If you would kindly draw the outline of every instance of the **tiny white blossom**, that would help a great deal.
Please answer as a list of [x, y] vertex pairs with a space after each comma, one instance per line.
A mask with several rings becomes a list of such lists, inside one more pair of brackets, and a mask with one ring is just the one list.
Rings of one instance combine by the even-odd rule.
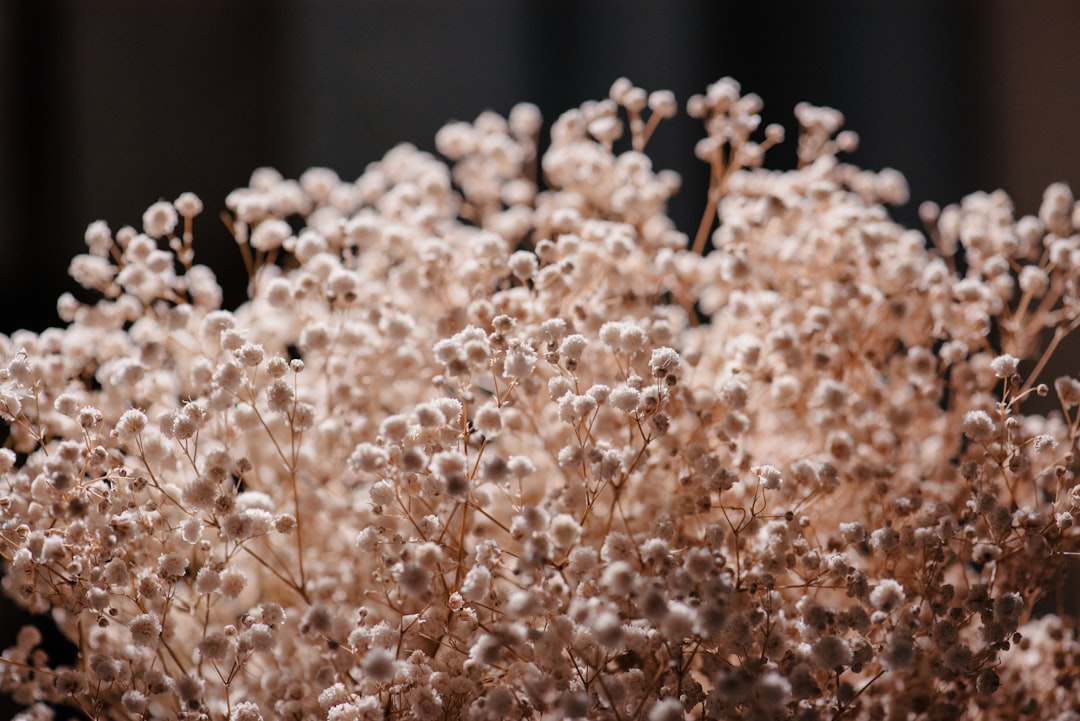
[[887, 612], [893, 610], [903, 603], [905, 596], [903, 588], [898, 582], [893, 579], [882, 579], [870, 593], [870, 602], [876, 609]]
[[1009, 354], [1004, 354], [994, 358], [991, 362], [991, 368], [998, 378], [1007, 379], [1011, 378], [1017, 375], [1019, 366], [1019, 359]]
[[962, 427], [963, 433], [972, 440], [983, 441], [991, 439], [995, 433], [995, 425], [993, 420], [987, 412], [980, 410], [973, 410], [968, 412], [964, 415]]
[[152, 614], [140, 614], [132, 619], [128, 626], [133, 642], [138, 646], [150, 646], [154, 644], [160, 636], [162, 628], [158, 617]]
[[176, 226], [178, 220], [176, 210], [171, 203], [160, 201], [150, 206], [143, 215], [143, 225], [145, 233], [155, 239], [172, 233]]

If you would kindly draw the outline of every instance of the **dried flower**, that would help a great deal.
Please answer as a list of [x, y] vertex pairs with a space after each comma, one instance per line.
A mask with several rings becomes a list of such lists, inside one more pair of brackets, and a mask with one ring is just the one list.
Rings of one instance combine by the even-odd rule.
[[131, 620], [129, 624], [132, 640], [137, 646], [150, 646], [156, 642], [161, 633], [162, 628], [159, 620], [154, 614], [141, 614]]
[[51, 666], [30, 626], [0, 658], [0, 689], [22, 704], [44, 699], [111, 717], [495, 721], [524, 717], [684, 719], [853, 717], [1064, 718], [1075, 706], [1076, 620], [1042, 605], [1078, 554], [1080, 380], [1057, 378], [1058, 412], [1032, 414], [1027, 400], [1051, 393], [1039, 376], [1060, 337], [1079, 326], [1077, 204], [1066, 185], [1048, 187], [1037, 217], [1018, 218], [1004, 193], [976, 193], [949, 207], [921, 206], [930, 238], [892, 223], [884, 204], [905, 202], [909, 189], [896, 170], [864, 171], [837, 158], [859, 143], [836, 110], [799, 104], [796, 170], [763, 170], [766, 151], [785, 137], [782, 126], [762, 124], [762, 99], [724, 78], [687, 103], [706, 130], [694, 153], [709, 166], [704, 215], [692, 238], [676, 230], [666, 210], [680, 178], [653, 166], [646, 149], [661, 120], [677, 112], [674, 95], [616, 80], [607, 98], [569, 110], [555, 121], [542, 156], [539, 111], [529, 104], [446, 126], [435, 139], [448, 164], [411, 146], [396, 147], [352, 181], [320, 167], [291, 180], [265, 167], [225, 200], [229, 225], [250, 266], [248, 302], [227, 312], [214, 273], [194, 263], [194, 239], [204, 202], [189, 192], [146, 209], [141, 229], [91, 223], [70, 274], [99, 299], [91, 305], [67, 295], [57, 305], [66, 328], [0, 336], [0, 529], [4, 592], [35, 613], [51, 612], [61, 632], [80, 646], [77, 669]]

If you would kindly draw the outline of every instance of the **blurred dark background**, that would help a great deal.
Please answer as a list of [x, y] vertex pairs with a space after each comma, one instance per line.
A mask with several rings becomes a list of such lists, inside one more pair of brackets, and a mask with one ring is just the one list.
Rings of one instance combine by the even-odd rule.
[[[863, 141], [853, 160], [869, 168], [896, 167], [908, 176], [913, 201], [895, 214], [913, 226], [919, 201], [953, 202], [972, 190], [1005, 188], [1023, 213], [1035, 212], [1045, 184], [1062, 179], [1080, 190], [1080, 2], [1048, 1], [736, 3], [623, 0], [592, 2], [381, 0], [348, 3], [318, 0], [199, 2], [0, 0], [0, 332], [56, 325], [55, 297], [75, 287], [65, 274], [70, 256], [81, 251], [83, 230], [94, 219], [139, 226], [142, 212], [151, 202], [189, 190], [201, 195], [208, 211], [196, 222], [196, 257], [213, 267], [227, 289], [226, 304], [240, 303], [245, 278], [237, 251], [217, 218], [227, 191], [246, 183], [252, 169], [268, 164], [293, 177], [312, 165], [328, 165], [350, 180], [399, 141], [432, 150], [434, 132], [449, 119], [472, 119], [485, 108], [504, 113], [519, 100], [539, 104], [548, 122], [584, 100], [603, 97], [614, 78], [624, 74], [648, 90], [671, 88], [681, 101], [728, 74], [765, 99], [765, 120], [793, 127], [791, 110], [800, 99], [841, 108]], [[680, 170], [686, 183], [672, 210], [681, 227], [691, 232], [703, 206], [705, 176], [691, 149], [702, 133], [697, 122], [684, 117], [663, 124], [650, 146], [658, 166]], [[795, 144], [789, 141], [768, 156], [774, 168], [793, 165]], [[0, 649], [11, 641], [13, 624], [0, 619]]]
[[[351, 179], [395, 144], [406, 140], [431, 150], [435, 131], [448, 119], [471, 119], [487, 108], [503, 113], [522, 99], [538, 103], [549, 122], [567, 108], [604, 95], [613, 79], [624, 74], [647, 89], [672, 88], [681, 101], [722, 75], [732, 75], [766, 99], [765, 120], [791, 124], [791, 108], [802, 99], [841, 108], [864, 141], [854, 160], [870, 168], [895, 166], [909, 177], [913, 202], [896, 216], [913, 225], [918, 201], [951, 202], [976, 189], [1006, 188], [1024, 213], [1034, 211], [1046, 183], [1065, 179], [1080, 189], [1080, 4], [1066, 0], [1018, 4], [1001, 1], [749, 4], [611, 0], [604, 2], [439, 2], [431, 0], [181, 2], [0, 0], [0, 332], [57, 324], [55, 297], [75, 285], [65, 277], [69, 257], [82, 249], [82, 232], [91, 220], [138, 225], [148, 204], [190, 190], [202, 196], [208, 210], [196, 225], [197, 256], [215, 268], [236, 304], [244, 286], [239, 257], [217, 217], [227, 191], [245, 183], [253, 168], [269, 164], [294, 177], [311, 165], [326, 165]], [[659, 166], [680, 169], [687, 183], [672, 208], [677, 219], [691, 231], [703, 205], [704, 168], [691, 155], [701, 126], [685, 116], [662, 126], [652, 145]], [[793, 141], [769, 153], [774, 167], [793, 163]]]

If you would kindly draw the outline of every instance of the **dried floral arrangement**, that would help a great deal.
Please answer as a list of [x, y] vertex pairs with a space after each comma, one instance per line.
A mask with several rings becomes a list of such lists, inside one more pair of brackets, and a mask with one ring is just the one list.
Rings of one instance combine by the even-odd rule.
[[[927, 235], [895, 225], [882, 204], [906, 201], [906, 183], [896, 171], [866, 172], [836, 159], [858, 141], [836, 110], [799, 105], [798, 169], [766, 171], [762, 153], [784, 138], [780, 126], [760, 127], [761, 99], [723, 78], [687, 104], [706, 129], [696, 153], [712, 170], [703, 222], [691, 238], [665, 215], [679, 176], [654, 169], [643, 149], [660, 121], [678, 110], [671, 92], [648, 93], [619, 79], [606, 99], [567, 112], [552, 125], [550, 149], [539, 158], [540, 113], [530, 104], [445, 126], [435, 140], [448, 164], [404, 144], [350, 182], [319, 168], [290, 181], [265, 168], [227, 198], [224, 217], [249, 265], [249, 301], [228, 312], [213, 273], [193, 261], [193, 224], [203, 205], [192, 193], [148, 208], [141, 231], [92, 223], [70, 274], [98, 300], [59, 299], [64, 328], [0, 336], [0, 411], [7, 433], [0, 455], [0, 541], [4, 591], [35, 613], [48, 613], [80, 651], [73, 666], [53, 667], [30, 626], [0, 658], [0, 687], [27, 707], [25, 721], [52, 718], [52, 704], [76, 707], [90, 719], [364, 720], [676, 719], [1080, 719], [1080, 656], [1075, 619], [1034, 605], [1054, 593], [1077, 553], [1079, 380], [1041, 378], [1048, 357], [1080, 320], [1080, 207], [1063, 184], [1048, 187], [1038, 217], [1016, 217], [1006, 194], [973, 194], [954, 207], [922, 206]], [[1046, 416], [1024, 413], [1026, 399], [1056, 393], [1061, 408]]]

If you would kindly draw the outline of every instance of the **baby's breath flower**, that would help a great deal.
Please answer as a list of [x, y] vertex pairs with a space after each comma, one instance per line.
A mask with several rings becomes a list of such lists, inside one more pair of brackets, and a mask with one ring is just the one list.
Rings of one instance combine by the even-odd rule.
[[473, 419], [476, 430], [490, 438], [496, 436], [502, 428], [502, 422], [500, 409], [495, 404], [487, 403], [477, 409]]
[[445, 418], [440, 410], [432, 404], [424, 403], [417, 406], [414, 410], [417, 421], [422, 428], [430, 428], [438, 426], [445, 422]]
[[230, 642], [226, 635], [220, 631], [216, 631], [205, 634], [199, 642], [198, 649], [202, 658], [216, 661], [220, 661], [224, 660], [230, 649]]
[[188, 558], [178, 553], [173, 552], [164, 554], [158, 557], [158, 567], [162, 576], [167, 579], [176, 579], [185, 575], [189, 564]]
[[116, 427], [116, 431], [120, 437], [125, 440], [130, 440], [143, 431], [147, 426], [148, 420], [145, 414], [141, 410], [133, 409], [125, 412], [118, 421]]
[[199, 197], [193, 193], [189, 192], [185, 192], [180, 194], [173, 204], [179, 214], [185, 218], [192, 218], [200, 214], [203, 209], [203, 204]]
[[408, 432], [408, 420], [406, 416], [398, 414], [389, 416], [383, 420], [380, 426], [380, 435], [389, 442], [398, 443], [404, 440]]
[[649, 365], [653, 375], [658, 378], [664, 378], [678, 369], [680, 362], [679, 354], [673, 349], [664, 347], [653, 350]]
[[65, 669], [56, 675], [55, 688], [62, 696], [75, 696], [83, 691], [86, 685], [85, 675], [72, 669]]
[[219, 590], [221, 583], [221, 576], [218, 571], [208, 566], [201, 568], [196, 577], [196, 590], [201, 594], [209, 594]]
[[882, 579], [871, 592], [869, 598], [872, 605], [879, 610], [887, 612], [896, 608], [904, 601], [905, 597], [903, 588], [899, 583], [892, 579]]
[[[212, 508], [218, 492], [218, 485], [207, 477], [203, 476], [196, 479], [184, 487], [182, 494], [182, 499], [186, 506], [195, 510], [208, 510]], [[185, 533], [185, 539], [196, 532], [193, 527]]]
[[123, 693], [121, 700], [121, 704], [126, 712], [133, 715], [140, 715], [145, 711], [147, 704], [147, 700], [144, 694], [140, 691], [136, 689], [129, 689]]
[[794, 170], [763, 170], [765, 152], [786, 133], [764, 119], [762, 99], [725, 77], [686, 104], [705, 130], [694, 152], [711, 167], [707, 207], [693, 239], [678, 231], [667, 207], [681, 180], [646, 154], [657, 124], [677, 111], [673, 94], [615, 81], [607, 97], [559, 116], [542, 143], [539, 111], [529, 104], [446, 126], [435, 139], [442, 157], [399, 145], [352, 180], [318, 167], [293, 180], [265, 167], [226, 199], [227, 225], [248, 261], [248, 302], [226, 311], [218, 278], [193, 259], [203, 202], [191, 193], [150, 206], [140, 228], [92, 223], [70, 273], [95, 299], [64, 295], [56, 306], [65, 328], [0, 336], [0, 534], [7, 550], [2, 589], [79, 645], [79, 671], [52, 666], [36, 630], [22, 630], [6, 656], [0, 688], [17, 702], [62, 701], [105, 717], [326, 718], [332, 721], [500, 721], [525, 715], [750, 718], [829, 713], [1054, 718], [1073, 712], [1067, 680], [1079, 652], [1071, 622], [1032, 606], [1057, 585], [1076, 547], [1079, 494], [1073, 476], [1080, 380], [1057, 379], [1060, 412], [1040, 416], [1033, 405], [1050, 387], [1018, 376], [1021, 366], [1041, 369], [1077, 315], [1080, 207], [1065, 184], [1048, 187], [1037, 216], [1019, 217], [1002, 191], [919, 208], [928, 235], [900, 228], [882, 205], [907, 199], [907, 183], [896, 170], [864, 171], [836, 158], [859, 144], [838, 110], [799, 104]]
[[1080, 404], [1080, 380], [1067, 376], [1057, 377], [1054, 383], [1055, 389], [1063, 406], [1070, 409]]
[[159, 201], [148, 208], [143, 215], [143, 225], [145, 233], [155, 239], [172, 233], [177, 223], [177, 212], [173, 205], [165, 201]]
[[266, 285], [265, 293], [267, 301], [272, 307], [282, 309], [287, 308], [293, 300], [293, 290], [289, 282], [283, 278], [273, 278]]
[[99, 257], [103, 257], [107, 256], [109, 247], [112, 243], [112, 235], [108, 225], [105, 221], [98, 220], [89, 224], [86, 229], [84, 236], [84, 240], [92, 255]]
[[612, 406], [620, 410], [631, 412], [637, 409], [641, 398], [640, 392], [636, 389], [625, 385], [620, 385], [613, 389], [609, 399]]
[[525, 281], [531, 279], [535, 273], [538, 267], [538, 261], [534, 254], [527, 251], [517, 251], [509, 257], [507, 262], [511, 271], [518, 280]]
[[503, 365], [503, 376], [507, 378], [513, 378], [520, 379], [528, 377], [533, 372], [537, 359], [536, 353], [527, 347], [519, 345], [508, 352]]
[[240, 595], [247, 583], [247, 578], [245, 573], [241, 570], [237, 568], [229, 568], [221, 573], [221, 585], [220, 590], [221, 594], [227, 598], [235, 598]]
[[393, 680], [396, 673], [397, 664], [393, 654], [386, 649], [375, 647], [368, 652], [361, 663], [361, 667], [367, 676], [379, 683], [388, 683]]
[[315, 424], [315, 407], [308, 403], [297, 403], [293, 410], [292, 416], [289, 420], [289, 424], [293, 426], [293, 431], [307, 431], [311, 426]]
[[382, 449], [370, 443], [362, 443], [357, 446], [349, 457], [348, 462], [350, 468], [355, 472], [366, 471], [376, 471], [383, 467], [388, 461], [388, 454]]
[[996, 431], [994, 422], [990, 415], [984, 411], [980, 410], [973, 410], [966, 413], [963, 418], [962, 428], [963, 432], [967, 437], [977, 441], [985, 441], [991, 439], [994, 435]]
[[820, 667], [831, 670], [846, 666], [851, 663], [852, 653], [849, 646], [844, 639], [836, 636], [824, 636], [812, 646], [812, 656], [814, 660]]
[[1017, 375], [1019, 366], [1019, 359], [1009, 354], [1005, 354], [995, 357], [990, 365], [995, 374], [998, 378], [1007, 379], [1011, 378]]
[[0, 473], [9, 473], [14, 466], [16, 461], [16, 455], [11, 449], [5, 448], [0, 448]]
[[769, 465], [764, 465], [753, 469], [757, 476], [762, 487], [767, 490], [775, 490], [780, 488], [783, 483], [782, 475], [779, 469]]
[[225, 537], [232, 541], [237, 542], [245, 540], [253, 535], [253, 520], [250, 515], [244, 512], [230, 514], [223, 519], [221, 527]]
[[258, 223], [251, 236], [251, 243], [254, 248], [264, 252], [272, 251], [282, 246], [286, 239], [292, 236], [292, 231], [288, 224], [280, 220], [271, 219]]
[[456, 452], [440, 452], [431, 457], [431, 467], [435, 474], [445, 482], [447, 491], [452, 495], [459, 495], [465, 492], [468, 486], [467, 477], [467, 460], [463, 454]]
[[15, 422], [22, 412], [22, 403], [18, 394], [7, 389], [0, 389], [0, 418], [8, 423]]
[[451, 426], [456, 425], [460, 422], [462, 411], [462, 406], [459, 400], [452, 398], [441, 398], [434, 401], [433, 405], [439, 410], [442, 415], [442, 422]]
[[128, 625], [132, 640], [137, 646], [150, 646], [156, 643], [161, 633], [162, 629], [160, 621], [157, 616], [150, 614], [140, 614], [132, 619]]
[[568, 514], [563, 513], [555, 516], [551, 519], [550, 532], [553, 540], [557, 548], [563, 549], [567, 549], [573, 546], [580, 540], [582, 532], [581, 527], [575, 519]]
[[526, 456], [517, 455], [512, 457], [507, 460], [507, 468], [511, 475], [518, 479], [523, 479], [536, 472], [536, 467], [532, 460]]

